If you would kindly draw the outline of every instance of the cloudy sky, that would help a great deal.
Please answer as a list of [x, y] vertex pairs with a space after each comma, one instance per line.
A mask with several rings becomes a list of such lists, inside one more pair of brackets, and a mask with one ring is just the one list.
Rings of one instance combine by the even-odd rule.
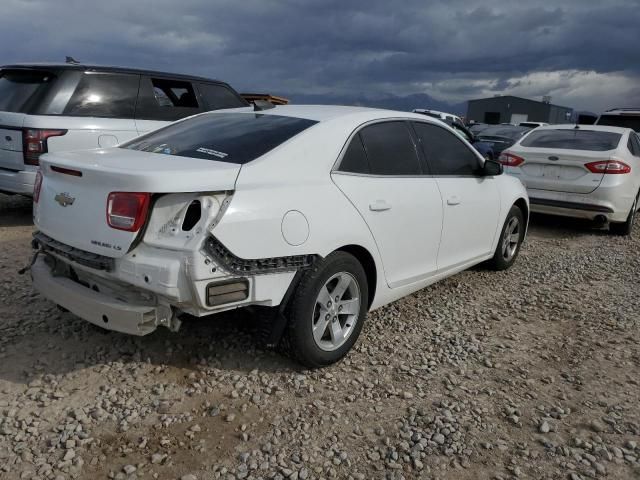
[[423, 93], [450, 104], [496, 94], [512, 94], [537, 99], [550, 94], [554, 103], [598, 112], [610, 106], [640, 105], [640, 0], [584, 0], [542, 1], [486, 0], [478, 2], [463, 0], [306, 0], [52, 0], [3, 0], [0, 21], [0, 64], [28, 61], [61, 61], [67, 54], [85, 62], [122, 65], [198, 74], [226, 80], [240, 91], [265, 91], [291, 97], [303, 94], [317, 94], [329, 97], [375, 98]]

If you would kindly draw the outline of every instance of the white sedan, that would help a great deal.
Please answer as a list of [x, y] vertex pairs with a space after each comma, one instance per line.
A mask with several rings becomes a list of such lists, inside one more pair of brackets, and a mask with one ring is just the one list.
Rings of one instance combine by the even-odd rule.
[[622, 235], [630, 235], [639, 205], [640, 185], [640, 136], [630, 128], [589, 125], [554, 125], [538, 127], [503, 153], [500, 158], [508, 174], [518, 177], [526, 186], [530, 199], [532, 211], [594, 220], [601, 224], [609, 223], [610, 232]]
[[512, 266], [526, 233], [529, 209], [526, 191], [518, 180], [502, 174], [502, 165], [486, 160], [442, 122], [417, 114], [361, 108], [321, 106], [284, 106], [261, 112], [214, 112], [190, 117], [116, 148], [45, 155], [34, 194], [35, 245], [38, 249], [31, 271], [35, 289], [65, 309], [104, 328], [137, 335], [147, 334], [160, 325], [178, 329], [182, 312], [200, 317], [249, 305], [270, 321], [268, 343], [277, 344], [283, 334], [294, 357], [307, 366], [318, 367], [337, 361], [356, 343], [367, 312], [486, 260], [497, 270]]

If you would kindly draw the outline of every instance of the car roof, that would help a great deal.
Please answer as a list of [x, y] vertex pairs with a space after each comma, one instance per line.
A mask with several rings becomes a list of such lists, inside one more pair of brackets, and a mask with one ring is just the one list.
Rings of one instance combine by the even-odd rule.
[[[319, 122], [324, 122], [341, 118], [356, 117], [361, 121], [399, 117], [410, 119], [415, 119], [444, 125], [444, 122], [432, 117], [428, 117], [421, 114], [403, 111], [398, 111], [357, 106], [323, 105], [297, 105], [284, 105], [257, 112], [247, 112], [250, 113], [258, 113], [268, 115], [276, 115], [308, 119]], [[208, 114], [224, 114], [224, 109], [205, 113]]]
[[622, 134], [634, 130], [630, 128], [618, 127], [614, 126], [594, 125], [586, 125], [566, 124], [562, 124], [560, 125], [554, 125], [542, 126], [535, 129], [536, 132], [540, 131], [549, 130], [573, 130], [577, 127], [578, 130], [597, 131], [609, 132]]
[[607, 110], [602, 114], [619, 114], [623, 115], [636, 114], [640, 115], [640, 107], [618, 107]]
[[418, 108], [413, 110], [413, 112], [418, 113], [429, 113], [441, 115], [445, 115], [454, 117], [458, 117], [458, 115], [452, 113], [435, 110], [429, 109], [418, 109]]
[[145, 75], [169, 77], [183, 80], [211, 82], [225, 84], [223, 81], [209, 78], [191, 75], [127, 67], [90, 64], [46, 63], [25, 63], [23, 64], [13, 64], [0, 66], [0, 70], [7, 69], [15, 70], [24, 69], [47, 69], [102, 72], [138, 74]]

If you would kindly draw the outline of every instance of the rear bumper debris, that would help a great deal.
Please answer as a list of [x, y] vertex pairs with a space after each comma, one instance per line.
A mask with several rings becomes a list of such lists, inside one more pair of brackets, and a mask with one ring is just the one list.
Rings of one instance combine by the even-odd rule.
[[34, 288], [43, 296], [72, 313], [100, 327], [128, 334], [141, 336], [151, 333], [159, 326], [176, 327], [171, 308], [163, 305], [147, 305], [126, 303], [92, 290], [64, 276], [54, 276], [44, 257], [40, 256], [36, 260], [31, 268], [31, 275]]

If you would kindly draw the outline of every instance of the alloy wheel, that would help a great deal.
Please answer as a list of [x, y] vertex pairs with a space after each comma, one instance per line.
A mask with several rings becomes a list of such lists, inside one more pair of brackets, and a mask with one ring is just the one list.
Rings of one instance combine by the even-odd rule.
[[505, 229], [502, 241], [502, 253], [503, 257], [506, 261], [510, 261], [514, 256], [517, 250], [520, 239], [520, 222], [518, 218], [514, 216], [509, 219]]
[[341, 347], [352, 333], [359, 316], [361, 303], [360, 287], [354, 276], [347, 272], [338, 272], [328, 279], [320, 290], [315, 302], [312, 319], [312, 328], [314, 341], [321, 350], [328, 351], [333, 351]]

